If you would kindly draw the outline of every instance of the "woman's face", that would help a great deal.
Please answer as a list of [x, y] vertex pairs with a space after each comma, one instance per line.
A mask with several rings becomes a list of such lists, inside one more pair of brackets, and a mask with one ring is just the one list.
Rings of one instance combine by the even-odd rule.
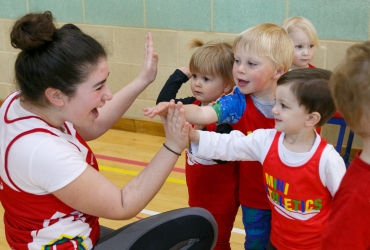
[[99, 114], [98, 108], [104, 107], [105, 102], [111, 100], [113, 96], [107, 84], [107, 80], [109, 73], [107, 58], [103, 58], [95, 67], [88, 77], [83, 83], [79, 84], [73, 97], [66, 97], [65, 106], [64, 112], [66, 112], [66, 120], [79, 127], [87, 127], [93, 124], [94, 120], [98, 118]]

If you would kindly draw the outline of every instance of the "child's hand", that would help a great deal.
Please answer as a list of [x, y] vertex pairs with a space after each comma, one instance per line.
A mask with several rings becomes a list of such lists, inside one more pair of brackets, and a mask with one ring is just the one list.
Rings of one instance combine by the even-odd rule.
[[189, 140], [195, 143], [195, 144], [199, 144], [200, 134], [199, 136], [199, 131], [198, 131], [190, 126], [189, 133]]
[[[157, 106], [144, 108], [143, 107], [144, 115], [150, 117], [148, 118], [152, 118], [156, 115], [163, 116], [167, 116], [167, 114], [169, 106], [169, 102], [161, 102], [156, 105]], [[171, 101], [173, 101], [172, 99]]]
[[181, 68], [177, 68], [184, 73], [184, 74], [188, 76], [189, 80], [192, 76], [192, 73], [190, 71], [188, 67], [179, 67]]
[[176, 105], [172, 99], [168, 105], [168, 110], [167, 117], [161, 116], [162, 122], [163, 122], [166, 135], [166, 139], [165, 144], [170, 148], [176, 152], [180, 153], [184, 150], [188, 143], [188, 135], [190, 126], [188, 122], [185, 121], [184, 115], [184, 111], [182, 108], [182, 102], [178, 102]]

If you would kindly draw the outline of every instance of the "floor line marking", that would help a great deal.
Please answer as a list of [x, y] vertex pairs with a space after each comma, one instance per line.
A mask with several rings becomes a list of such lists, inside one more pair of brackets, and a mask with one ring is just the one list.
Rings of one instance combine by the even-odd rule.
[[[106, 160], [117, 162], [130, 164], [140, 166], [145, 167], [149, 164], [147, 162], [143, 162], [132, 160], [121, 158], [116, 157], [108, 156], [97, 154], [95, 154], [96, 158]], [[172, 171], [174, 172], [185, 173], [185, 169], [175, 167]]]
[[[99, 164], [99, 169], [102, 170], [110, 172], [120, 173], [130, 175], [135, 176], [139, 174], [139, 172], [128, 170], [111, 167], [100, 165]], [[170, 177], [169, 176], [166, 180], [166, 181], [174, 183], [181, 184], [185, 185], [187, 181], [179, 179]]]

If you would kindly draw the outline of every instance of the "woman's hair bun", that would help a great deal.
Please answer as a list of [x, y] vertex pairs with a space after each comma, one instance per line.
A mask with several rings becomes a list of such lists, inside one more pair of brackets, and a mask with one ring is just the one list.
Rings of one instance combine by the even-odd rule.
[[31, 14], [27, 14], [17, 21], [13, 27], [10, 35], [11, 43], [14, 48], [18, 48], [22, 50], [31, 50], [36, 49], [52, 41], [56, 28], [53, 22], [53, 17], [51, 11], [47, 11], [43, 13]]

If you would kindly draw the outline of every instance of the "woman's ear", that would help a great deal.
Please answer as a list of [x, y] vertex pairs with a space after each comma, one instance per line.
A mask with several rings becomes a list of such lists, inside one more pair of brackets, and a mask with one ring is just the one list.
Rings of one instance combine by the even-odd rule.
[[45, 95], [48, 100], [51, 104], [55, 106], [60, 107], [64, 106], [65, 103], [64, 102], [63, 94], [60, 90], [48, 87], [45, 91]]
[[316, 126], [316, 125], [321, 119], [321, 115], [317, 112], [313, 112], [309, 114], [308, 115], [306, 122], [305, 121], [306, 126], [312, 126], [312, 127]]

